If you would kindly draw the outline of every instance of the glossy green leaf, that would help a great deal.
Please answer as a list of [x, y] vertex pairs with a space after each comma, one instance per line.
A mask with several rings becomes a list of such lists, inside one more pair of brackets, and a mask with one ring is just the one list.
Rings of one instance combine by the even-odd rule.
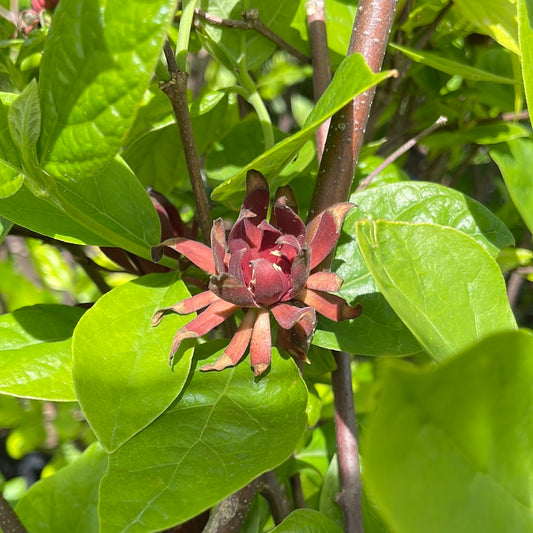
[[516, 80], [509, 78], [479, 69], [466, 64], [451, 60], [433, 53], [421, 50], [415, 50], [392, 43], [388, 45], [394, 49], [398, 50], [414, 61], [429, 66], [452, 76], [459, 76], [467, 80], [509, 84], [514, 84]]
[[502, 332], [487, 338], [441, 366], [421, 369], [395, 361], [386, 367], [377, 411], [368, 418], [362, 448], [365, 468], [363, 482], [372, 497], [374, 504], [395, 532], [426, 533], [430, 530], [435, 533], [473, 533], [511, 533], [533, 530], [530, 475], [532, 467], [533, 426], [532, 422], [533, 338], [529, 331]]
[[504, 47], [517, 54], [521, 54], [518, 43], [517, 12], [516, 2], [512, 0], [454, 0], [454, 4], [458, 7], [461, 13], [480, 33], [491, 37]]
[[87, 244], [119, 246], [139, 255], [149, 258], [150, 248], [160, 241], [160, 227], [158, 217], [146, 192], [124, 161], [117, 157], [96, 173], [79, 183], [69, 182], [58, 182], [57, 191], [60, 196], [53, 202], [35, 196], [24, 186], [15, 194], [8, 198], [0, 200], [0, 214], [11, 221], [42, 234], [70, 242], [79, 242]]
[[11, 104], [8, 114], [9, 131], [14, 142], [22, 153], [24, 160], [28, 160], [36, 157], [35, 147], [40, 135], [41, 127], [41, 115], [38, 96], [37, 82], [34, 79], [25, 89], [19, 97]]
[[106, 451], [113, 451], [150, 423], [165, 410], [181, 391], [188, 376], [193, 352], [190, 343], [185, 343], [178, 353], [172, 368], [168, 364], [168, 350], [175, 331], [190, 320], [190, 316], [168, 315], [156, 329], [151, 326], [151, 318], [158, 309], [172, 305], [188, 296], [187, 290], [176, 274], [151, 274], [122, 285], [106, 294], [88, 311], [75, 330], [73, 341], [73, 371], [75, 387], [78, 399], [91, 427]]
[[19, 190], [23, 183], [24, 177], [18, 168], [15, 168], [6, 161], [0, 160], [0, 198], [6, 198], [14, 194]]
[[0, 244], [3, 242], [6, 236], [9, 232], [12, 226], [12, 222], [0, 216]]
[[533, 139], [518, 139], [511, 142], [492, 147], [489, 152], [491, 156], [498, 166], [514, 204], [519, 212], [528, 228], [533, 232], [533, 177], [531, 170], [533, 163]]
[[0, 328], [3, 332], [0, 336], [0, 393], [23, 397], [55, 401], [76, 401], [71, 370], [72, 348], [72, 333], [83, 312], [80, 308], [48, 304], [19, 308], [10, 314], [0, 315]]
[[125, 10], [122, 2], [101, 0], [82, 2], [75, 0], [62, 0], [54, 16], [54, 21], [47, 38], [41, 64], [39, 90], [42, 113], [42, 134], [39, 146], [42, 167], [49, 173], [59, 178], [79, 180], [92, 174], [114, 157], [122, 145], [134, 118], [144, 92], [147, 88], [162, 46], [163, 40], [176, 8], [176, 0], [133, 0]]
[[364, 260], [383, 296], [429, 354], [438, 362], [443, 361], [482, 338], [494, 332], [516, 328], [516, 323], [508, 303], [504, 281], [497, 263], [476, 241], [458, 230], [433, 224], [360, 220], [356, 225], [355, 234]]
[[289, 514], [280, 524], [271, 531], [273, 533], [341, 533], [344, 531], [339, 526], [325, 515], [312, 509], [297, 509]]
[[213, 200], [223, 200], [235, 193], [244, 191], [246, 172], [250, 169], [255, 169], [263, 173], [269, 180], [273, 178], [290, 162], [295, 158], [300, 150], [313, 135], [319, 125], [359, 94], [390, 76], [390, 72], [375, 74], [368, 68], [361, 54], [354, 54], [347, 57], [339, 66], [331, 83], [314, 108], [300, 131], [277, 144], [272, 148], [256, 158], [233, 176], [217, 187], [212, 194]]
[[[522, 71], [522, 75], [525, 89], [525, 94], [529, 109], [533, 109], [533, 4], [528, 0], [517, 0], [518, 20], [518, 30]], [[530, 116], [530, 121], [533, 119]]]
[[[282, 359], [277, 351], [273, 349], [272, 366], [268, 373], [256, 381], [247, 361], [221, 372], [204, 373], [196, 370], [182, 395], [167, 411], [110, 457], [109, 467], [102, 481], [100, 492], [101, 497], [99, 511], [102, 529], [110, 533], [117, 531], [151, 531], [164, 529], [193, 517], [246, 484], [260, 474], [279, 465], [291, 455], [306, 426], [307, 390], [292, 359]], [[209, 353], [211, 342], [203, 346]], [[209, 359], [214, 359], [220, 351]]]
[[17, 513], [27, 530], [33, 533], [94, 533], [99, 531], [97, 508], [99, 483], [107, 465], [108, 459], [106, 454], [98, 444], [94, 443], [78, 458], [52, 476], [36, 483], [24, 494], [16, 508]]

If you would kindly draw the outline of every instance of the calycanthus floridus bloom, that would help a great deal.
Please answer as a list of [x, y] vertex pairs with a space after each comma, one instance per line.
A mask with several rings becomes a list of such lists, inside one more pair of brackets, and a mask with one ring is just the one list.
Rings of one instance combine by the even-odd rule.
[[271, 344], [270, 313], [279, 325], [277, 344], [297, 359], [305, 360], [317, 321], [316, 312], [334, 321], [357, 317], [361, 312], [361, 306], [350, 307], [341, 297], [330, 293], [339, 291], [343, 281], [334, 273], [327, 271], [309, 273], [326, 258], [336, 244], [344, 218], [354, 204], [338, 203], [323, 211], [306, 226], [298, 215], [291, 189], [287, 187], [278, 190], [269, 223], [266, 219], [269, 203], [269, 189], [266, 179], [259, 172], [252, 170], [247, 173], [247, 191], [239, 216], [226, 240], [223, 220], [219, 218], [213, 224], [211, 235], [211, 248], [199, 242], [182, 237], [166, 240], [154, 249], [154, 257], [160, 256], [165, 245], [182, 254], [199, 267], [211, 275], [208, 290], [158, 311], [153, 318], [153, 326], [158, 325], [166, 312], [171, 311], [181, 314], [187, 314], [206, 308], [199, 315], [177, 331], [172, 342], [170, 361], [183, 339], [200, 337], [218, 326], [239, 309], [244, 309], [244, 315], [238, 329], [221, 356], [212, 365], [204, 365], [201, 370], [220, 370], [238, 363], [250, 344], [250, 361], [256, 376], [262, 374], [271, 363]]

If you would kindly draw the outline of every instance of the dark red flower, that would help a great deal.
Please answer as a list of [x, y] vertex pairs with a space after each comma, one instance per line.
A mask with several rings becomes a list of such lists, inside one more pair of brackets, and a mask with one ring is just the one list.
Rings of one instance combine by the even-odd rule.
[[334, 273], [325, 271], [310, 273], [333, 249], [339, 237], [342, 221], [354, 204], [338, 203], [325, 210], [305, 226], [296, 211], [291, 190], [286, 187], [277, 193], [269, 223], [266, 219], [269, 203], [269, 187], [261, 173], [252, 170], [247, 173], [247, 192], [238, 219], [226, 239], [223, 220], [219, 219], [214, 222], [211, 234], [211, 248], [201, 243], [185, 238], [168, 239], [153, 251], [156, 259], [165, 246], [184, 255], [211, 276], [208, 290], [157, 312], [152, 323], [157, 326], [167, 311], [186, 314], [206, 308], [202, 313], [178, 330], [172, 342], [170, 360], [183, 339], [202, 336], [220, 324], [240, 308], [244, 308], [245, 314], [237, 331], [222, 355], [211, 365], [204, 365], [201, 370], [221, 370], [238, 362], [250, 344], [250, 360], [256, 376], [262, 374], [271, 362], [270, 312], [279, 325], [278, 345], [299, 359], [305, 360], [317, 320], [316, 311], [334, 321], [358, 317], [361, 311], [360, 306], [351, 307], [340, 297], [329, 293], [340, 290], [343, 281]]
[[31, 0], [31, 3], [32, 9], [38, 13], [44, 9], [52, 10], [58, 5], [59, 1], [60, 0]]

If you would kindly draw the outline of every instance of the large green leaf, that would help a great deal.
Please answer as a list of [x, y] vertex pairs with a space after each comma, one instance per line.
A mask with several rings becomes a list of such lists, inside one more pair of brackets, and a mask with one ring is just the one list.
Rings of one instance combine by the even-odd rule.
[[531, 170], [533, 163], [533, 139], [517, 139], [510, 142], [492, 147], [489, 152], [491, 156], [498, 166], [500, 170], [512, 200], [530, 231], [533, 231], [533, 177]]
[[44, 170], [56, 177], [74, 181], [91, 175], [117, 154], [132, 124], [144, 92], [147, 88], [167, 30], [176, 9], [176, 0], [132, 0], [124, 10], [124, 3], [116, 0], [62, 0], [54, 16], [54, 20], [46, 41], [40, 72], [40, 96], [42, 116], [42, 133], [39, 146], [41, 161]]
[[340, 294], [351, 303], [360, 303], [364, 309], [362, 315], [354, 320], [335, 323], [321, 318], [313, 340], [314, 344], [330, 349], [343, 350], [364, 355], [408, 355], [421, 351], [420, 346], [411, 333], [385, 300], [368, 269], [354, 237], [354, 228], [356, 221], [362, 218], [374, 220], [382, 219], [415, 222], [427, 222], [456, 228], [474, 239], [495, 257], [502, 248], [513, 243], [513, 236], [495, 215], [481, 204], [457, 191], [432, 183], [408, 181], [388, 184], [353, 194], [350, 199], [357, 205], [346, 218], [337, 248], [333, 268], [344, 281]]
[[412, 49], [392, 43], [389, 44], [392, 48], [400, 51], [413, 61], [429, 66], [452, 76], [458, 75], [467, 80], [511, 84], [515, 83], [514, 79], [491, 73], [471, 66], [466, 64], [451, 60], [433, 53], [425, 51]]
[[[528, 104], [528, 109], [533, 109], [533, 4], [528, 0], [517, 0], [518, 18], [518, 30], [521, 59], [522, 73], [524, 83], [526, 99]], [[530, 123], [533, 119], [533, 117], [530, 116]]]
[[16, 511], [27, 530], [33, 533], [94, 533], [99, 531], [97, 508], [99, 483], [108, 463], [108, 457], [98, 444], [94, 443], [76, 460], [50, 477], [39, 481], [26, 492], [16, 507]]
[[72, 333], [83, 312], [80, 308], [49, 304], [43, 304], [18, 309], [9, 314], [0, 316], [0, 328], [2, 332], [0, 339], [0, 393], [23, 397], [54, 401], [76, 401], [71, 370], [72, 348]]
[[533, 388], [533, 337], [528, 331], [502, 332], [485, 339], [440, 367], [421, 369], [391, 361], [384, 374], [377, 411], [369, 417], [362, 445], [364, 461], [364, 483], [380, 513], [396, 533], [473, 533], [511, 533], [533, 531], [531, 484], [533, 433]]
[[78, 183], [70, 182], [57, 182], [57, 196], [45, 199], [36, 197], [24, 186], [15, 194], [0, 201], [0, 214], [11, 221], [45, 235], [71, 242], [99, 245], [119, 246], [146, 258], [150, 258], [150, 248], [160, 241], [160, 228], [158, 216], [147, 194], [130, 169], [121, 158], [116, 157], [96, 173]]
[[517, 15], [516, 1], [510, 0], [454, 0], [454, 4], [458, 7], [462, 14], [473, 26], [477, 28], [478, 32], [491, 37], [504, 47], [517, 54], [520, 53], [518, 42]]
[[217, 187], [212, 194], [213, 200], [223, 200], [236, 193], [244, 191], [246, 174], [249, 169], [255, 169], [261, 172], [269, 179], [274, 178], [287, 165], [295, 158], [300, 150], [313, 135], [316, 129], [328, 118], [359, 94], [391, 75], [391, 72], [383, 72], [375, 75], [368, 67], [360, 54], [354, 54], [347, 57], [339, 66], [332, 81], [310, 114], [301, 130], [295, 134], [278, 143], [272, 148], [256, 158], [233, 176]]
[[362, 256], [380, 291], [396, 313], [408, 327], [424, 348], [435, 360], [441, 362], [489, 334], [498, 331], [517, 328], [507, 298], [504, 281], [496, 261], [474, 239], [455, 229], [434, 224], [360, 220], [356, 225], [356, 236]]
[[169, 306], [187, 297], [189, 293], [176, 274], [152, 274], [122, 285], [103, 296], [86, 314], [75, 330], [73, 341], [73, 374], [77, 396], [90, 425], [106, 451], [114, 451], [163, 412], [181, 391], [188, 376], [193, 352], [190, 344], [185, 342], [175, 358], [176, 363], [171, 369], [167, 362], [170, 343], [175, 331], [190, 320], [189, 316], [172, 315], [165, 318], [157, 329], [151, 327], [151, 318], [158, 309]]
[[[191, 518], [241, 487], [262, 473], [279, 465], [291, 455], [306, 426], [307, 390], [292, 359], [282, 359], [277, 351], [273, 349], [271, 370], [259, 379], [254, 378], [247, 361], [221, 372], [204, 373], [197, 370], [181, 396], [163, 415], [110, 456], [109, 467], [101, 483], [99, 511], [102, 529], [110, 533], [117, 531], [150, 531], [161, 530]], [[203, 346], [208, 354], [213, 349], [210, 342]]]
[[310, 509], [297, 509], [291, 513], [278, 526], [271, 530], [271, 533], [342, 533], [343, 530], [334, 522], [320, 512]]

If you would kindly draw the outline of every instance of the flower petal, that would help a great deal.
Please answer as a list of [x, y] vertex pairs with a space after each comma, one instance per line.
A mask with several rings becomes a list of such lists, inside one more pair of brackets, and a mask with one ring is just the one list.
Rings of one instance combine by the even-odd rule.
[[311, 312], [314, 317], [315, 313], [311, 307], [297, 307], [297, 306], [285, 303], [279, 303], [271, 308], [271, 312], [278, 323], [281, 327], [288, 330], [294, 326], [305, 315]]
[[271, 334], [270, 327], [269, 310], [265, 308], [261, 308], [258, 313], [254, 326], [251, 339], [250, 352], [250, 358], [251, 364], [254, 370], [254, 375], [259, 376], [267, 369], [271, 361]]
[[306, 288], [319, 291], [336, 292], [340, 289], [343, 283], [343, 279], [336, 274], [332, 272], [324, 271], [314, 273], [309, 276], [305, 285]]
[[279, 328], [278, 332], [277, 345], [288, 352], [294, 357], [302, 361], [309, 362], [306, 358], [317, 323], [316, 314], [314, 309], [306, 307], [304, 313], [300, 316], [298, 321], [289, 329]]
[[310, 254], [308, 248], [304, 247], [298, 255], [293, 261], [290, 275], [292, 287], [288, 297], [292, 298], [303, 289], [309, 276], [310, 266]]
[[272, 210], [271, 221], [272, 225], [279, 229], [284, 234], [296, 236], [301, 246], [303, 244], [306, 233], [306, 227], [301, 219], [287, 204], [286, 198], [282, 195], [275, 203]]
[[250, 341], [254, 324], [256, 319], [257, 309], [249, 309], [246, 313], [237, 331], [233, 337], [230, 343], [223, 353], [213, 364], [204, 365], [199, 369], [203, 371], [215, 370], [219, 371], [227, 367], [236, 365], [242, 357]]
[[211, 232], [211, 248], [217, 273], [222, 273], [226, 271], [226, 267], [224, 261], [226, 253], [226, 243], [224, 222], [222, 218], [219, 218], [214, 221]]
[[210, 278], [209, 289], [218, 296], [218, 297], [239, 307], [258, 307], [250, 290], [245, 285], [232, 275], [227, 273], [224, 273]]
[[240, 307], [222, 300], [218, 300], [210, 304], [208, 308], [176, 332], [172, 342], [169, 359], [169, 364], [172, 364], [172, 359], [180, 344], [185, 338], [197, 338], [207, 333], [219, 325], [235, 312]]
[[310, 268], [313, 269], [329, 254], [336, 244], [339, 237], [343, 221], [346, 215], [355, 204], [347, 203], [339, 203], [335, 204], [318, 215], [307, 225], [307, 235], [306, 240], [310, 247], [311, 251], [311, 261]]
[[194, 296], [185, 299], [169, 307], [160, 309], [152, 316], [152, 326], [157, 326], [161, 321], [164, 315], [169, 312], [174, 312], [178, 314], [188, 314], [194, 312], [207, 306], [219, 299], [219, 297], [210, 291], [205, 291]]
[[284, 197], [287, 205], [289, 207], [298, 215], [298, 208], [295, 196], [293, 191], [290, 186], [281, 186], [275, 191], [274, 201], [277, 201], [279, 198]]
[[216, 268], [212, 250], [204, 244], [190, 239], [178, 237], [179, 238], [167, 239], [160, 244], [152, 248], [152, 259], [157, 262], [162, 256], [162, 248], [166, 246], [180, 253], [186, 257], [197, 266], [209, 274], [216, 274]]
[[263, 175], [257, 171], [252, 169], [247, 172], [246, 179], [246, 194], [242, 206], [243, 209], [247, 209], [251, 211], [256, 215], [256, 219], [251, 221], [254, 223], [257, 221], [257, 225], [266, 218], [269, 205], [269, 188], [268, 183]]
[[255, 301], [262, 306], [268, 306], [278, 302], [289, 290], [289, 278], [281, 269], [278, 265], [274, 264], [267, 259], [262, 258], [251, 261], [253, 271], [252, 278], [250, 282], [250, 287], [254, 295]]
[[340, 321], [346, 319], [351, 319], [355, 318], [361, 314], [362, 309], [359, 304], [353, 307], [350, 306], [339, 296], [327, 293], [320, 293], [310, 289], [304, 289], [294, 297], [296, 299], [313, 308], [328, 319], [335, 321]]

